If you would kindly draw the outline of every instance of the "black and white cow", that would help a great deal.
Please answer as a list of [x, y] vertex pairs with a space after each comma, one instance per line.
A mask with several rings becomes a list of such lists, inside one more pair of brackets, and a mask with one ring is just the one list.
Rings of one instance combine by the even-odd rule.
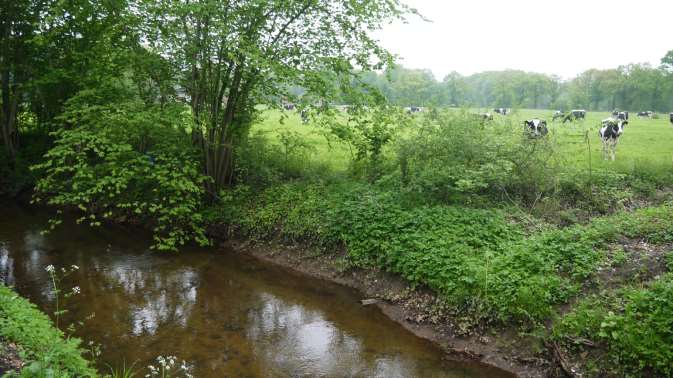
[[586, 110], [571, 110], [569, 113], [562, 115], [563, 119], [563, 123], [576, 121], [577, 120], [581, 119], [585, 119], [586, 115]]
[[650, 111], [641, 111], [643, 112], [638, 112], [637, 115], [640, 118], [651, 118], [654, 114], [654, 112]]
[[586, 117], [586, 110], [580, 109], [573, 109], [575, 110], [571, 110], [571, 114], [573, 115], [575, 119], [585, 119]]
[[603, 158], [606, 160], [610, 159], [614, 161], [616, 157], [616, 148], [619, 138], [624, 133], [624, 128], [628, 123], [628, 121], [616, 118], [609, 118], [602, 121], [602, 126], [599, 132], [603, 145]]
[[288, 110], [293, 110], [295, 109], [295, 105], [291, 103], [288, 103], [284, 105], [284, 109], [290, 111]]
[[300, 115], [302, 123], [303, 124], [308, 124], [309, 122], [309, 114], [307, 109], [303, 109], [300, 111]]
[[564, 112], [560, 110], [556, 110], [553, 114], [552, 118], [552, 122], [555, 122], [558, 118], [563, 119], [564, 117]]
[[524, 121], [525, 131], [531, 138], [541, 137], [548, 134], [547, 124], [546, 120], [542, 120], [535, 118], [536, 119], [528, 120]]
[[614, 118], [628, 121], [629, 119], [629, 113], [628, 111], [624, 111], [614, 110], [612, 113], [612, 117]]
[[672, 125], [673, 125], [673, 112], [669, 114], [669, 119]]
[[510, 110], [506, 108], [495, 108], [493, 111], [498, 114], [500, 114], [504, 116], [508, 114], [509, 114]]

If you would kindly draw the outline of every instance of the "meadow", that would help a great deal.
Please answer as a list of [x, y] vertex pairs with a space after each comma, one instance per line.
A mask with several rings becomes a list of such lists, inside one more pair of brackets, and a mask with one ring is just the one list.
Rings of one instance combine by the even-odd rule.
[[[547, 120], [550, 133], [549, 137], [556, 140], [560, 154], [566, 158], [566, 163], [582, 169], [588, 169], [590, 165], [595, 169], [605, 169], [627, 174], [648, 172], [657, 176], [671, 174], [673, 169], [673, 128], [666, 114], [660, 114], [658, 118], [639, 118], [631, 112], [628, 126], [619, 141], [616, 161], [605, 161], [602, 156], [602, 144], [598, 134], [602, 120], [610, 116], [609, 112], [587, 112], [587, 119], [565, 124], [560, 121], [552, 122], [553, 110], [518, 109], [505, 116], [494, 114], [494, 119], [490, 124], [494, 133], [501, 132], [502, 126], [508, 126], [508, 130], [516, 130], [527, 119], [538, 118]], [[261, 120], [252, 127], [252, 134], [263, 135], [273, 143], [281, 144], [280, 135], [284, 133], [297, 133], [311, 148], [309, 152], [310, 160], [305, 161], [306, 165], [314, 164], [327, 167], [337, 172], [344, 172], [352, 158], [352, 150], [345, 144], [335, 139], [315, 122], [302, 123], [298, 113], [294, 111], [267, 110], [261, 115]], [[493, 112], [489, 109], [474, 108], [466, 110], [471, 113]], [[417, 113], [412, 116], [416, 121], [423, 114]], [[449, 109], [459, 113], [462, 109]]]

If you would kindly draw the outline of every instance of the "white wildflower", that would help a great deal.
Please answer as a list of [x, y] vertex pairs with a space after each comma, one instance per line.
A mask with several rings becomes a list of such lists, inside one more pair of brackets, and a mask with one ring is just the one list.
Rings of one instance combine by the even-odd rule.
[[72, 288], [72, 293], [76, 295], [80, 293], [81, 291], [80, 287], [78, 286], [76, 286]]
[[72, 270], [79, 270], [79, 267], [76, 265], [71, 265]]
[[55, 269], [53, 265], [49, 264], [51, 265], [49, 265], [44, 269], [49, 273], [53, 273]]

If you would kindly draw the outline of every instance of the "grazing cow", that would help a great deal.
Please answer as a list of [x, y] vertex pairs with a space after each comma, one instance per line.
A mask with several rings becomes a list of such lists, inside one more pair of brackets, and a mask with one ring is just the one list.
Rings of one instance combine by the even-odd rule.
[[510, 110], [506, 108], [495, 108], [493, 111], [496, 113], [500, 114], [504, 116], [510, 113]]
[[303, 124], [308, 124], [309, 122], [309, 118], [308, 111], [307, 109], [303, 109], [300, 111], [300, 115], [302, 123]]
[[563, 116], [563, 123], [577, 121], [575, 120], [581, 119], [585, 119], [586, 115], [586, 110], [571, 110], [570, 112], [564, 115]]
[[610, 159], [614, 161], [616, 157], [616, 148], [619, 138], [624, 133], [624, 128], [628, 123], [628, 121], [616, 118], [609, 118], [602, 121], [602, 126], [599, 132], [603, 145], [603, 158], [606, 160]]
[[548, 132], [546, 120], [542, 120], [535, 118], [536, 119], [528, 120], [524, 121], [525, 130], [531, 138], [541, 137], [547, 135]]
[[472, 114], [472, 118], [473, 117], [477, 120], [481, 121], [483, 123], [487, 121], [492, 121], [494, 118], [492, 114], [490, 113], [480, 113], [476, 114]]
[[407, 108], [406, 109], [409, 114], [417, 113], [418, 112], [422, 112], [422, 108], [417, 106], [412, 106]]
[[614, 110], [612, 113], [612, 117], [614, 118], [628, 121], [629, 119], [629, 113], [628, 111], [624, 111]]
[[284, 105], [284, 109], [290, 111], [288, 110], [293, 110], [295, 109], [295, 105], [290, 103]]
[[669, 114], [669, 119], [672, 125], [673, 125], [673, 112]]
[[563, 116], [562, 121], [565, 125], [566, 122], [573, 122], [577, 119], [573, 113], [571, 112], [569, 113], [561, 115]]
[[559, 118], [563, 119], [564, 118], [564, 114], [561, 110], [557, 110], [553, 113], [552, 120], [554, 122]]
[[575, 119], [585, 119], [586, 117], [586, 110], [580, 109], [574, 109], [576, 110], [571, 110], [571, 114], [573, 115]]
[[650, 111], [641, 111], [643, 112], [638, 112], [637, 115], [640, 118], [651, 118], [654, 114], [654, 112]]

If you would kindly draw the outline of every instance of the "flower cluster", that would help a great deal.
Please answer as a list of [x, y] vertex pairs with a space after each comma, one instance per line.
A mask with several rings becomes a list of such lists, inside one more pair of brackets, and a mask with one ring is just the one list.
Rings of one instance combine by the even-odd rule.
[[156, 359], [158, 366], [150, 365], [148, 367], [149, 373], [145, 375], [146, 378], [155, 377], [160, 377], [164, 378], [174, 376], [171, 374], [174, 370], [178, 375], [181, 371], [185, 378], [194, 378], [189, 371], [189, 367], [186, 361], [182, 361], [181, 365], [176, 370], [175, 367], [177, 359], [175, 356], [158, 356]]

